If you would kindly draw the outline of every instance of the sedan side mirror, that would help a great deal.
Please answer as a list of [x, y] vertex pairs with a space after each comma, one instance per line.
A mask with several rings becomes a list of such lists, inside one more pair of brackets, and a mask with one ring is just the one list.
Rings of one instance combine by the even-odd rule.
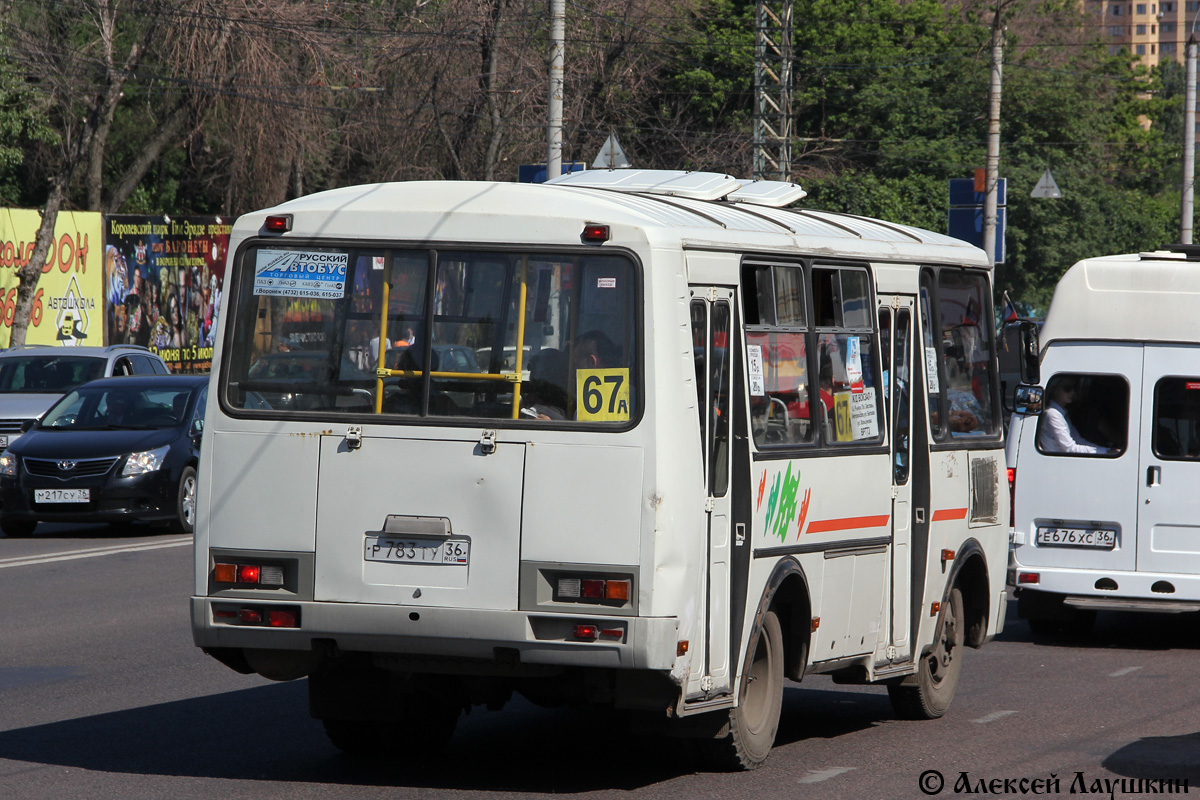
[[202, 435], [204, 427], [204, 421], [201, 417], [193, 420], [190, 431], [191, 435], [196, 436]]
[[1023, 415], [1039, 415], [1043, 409], [1044, 389], [1040, 386], [1032, 386], [1022, 385], [1017, 388], [1015, 394], [1015, 413]]
[[35, 427], [38, 421], [37, 419], [27, 419], [22, 422], [20, 429], [22, 433], [28, 432], [30, 430]]

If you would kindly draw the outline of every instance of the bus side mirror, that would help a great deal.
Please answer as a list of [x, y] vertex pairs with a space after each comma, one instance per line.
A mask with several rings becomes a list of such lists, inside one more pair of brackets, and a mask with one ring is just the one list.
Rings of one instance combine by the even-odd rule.
[[1015, 391], [1015, 413], [1022, 415], [1036, 415], [1042, 413], [1044, 391], [1041, 386], [1020, 385]]
[[1037, 324], [1031, 321], [1021, 321], [1020, 326], [1020, 356], [1019, 360], [1020, 380], [1022, 384], [1036, 385], [1040, 383], [1039, 345], [1038, 328]]

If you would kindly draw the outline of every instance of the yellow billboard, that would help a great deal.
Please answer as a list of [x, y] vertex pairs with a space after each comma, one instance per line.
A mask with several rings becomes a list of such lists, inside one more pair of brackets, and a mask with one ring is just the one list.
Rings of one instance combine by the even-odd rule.
[[[54, 237], [38, 284], [26, 337], [26, 344], [73, 346], [104, 344], [103, 295], [103, 242], [102, 215], [97, 212], [59, 212]], [[42, 213], [29, 209], [0, 209], [0, 347], [9, 347], [16, 304], [17, 271], [27, 264], [34, 250]]]

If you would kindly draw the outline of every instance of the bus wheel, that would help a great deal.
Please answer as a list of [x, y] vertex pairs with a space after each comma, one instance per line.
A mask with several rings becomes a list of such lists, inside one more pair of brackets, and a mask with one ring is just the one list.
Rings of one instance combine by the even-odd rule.
[[887, 687], [896, 714], [904, 719], [932, 719], [940, 717], [947, 711], [955, 694], [962, 670], [965, 626], [963, 601], [960, 590], [956, 587], [951, 591], [949, 613], [944, 614], [932, 648], [918, 663], [917, 673], [904, 684]]
[[776, 614], [769, 610], [763, 618], [754, 642], [752, 660], [747, 669], [738, 707], [729, 711], [729, 733], [722, 738], [703, 742], [707, 760], [724, 769], [737, 770], [752, 770], [765, 762], [773, 746], [780, 719], [784, 678], [783, 671], [783, 642], [781, 628]]
[[327, 735], [333, 745], [348, 755], [376, 755], [388, 753], [407, 752], [417, 755], [431, 755], [441, 751], [452, 737], [461, 708], [452, 701], [426, 693], [404, 695], [404, 712], [399, 719], [375, 720], [326, 719], [322, 720]]

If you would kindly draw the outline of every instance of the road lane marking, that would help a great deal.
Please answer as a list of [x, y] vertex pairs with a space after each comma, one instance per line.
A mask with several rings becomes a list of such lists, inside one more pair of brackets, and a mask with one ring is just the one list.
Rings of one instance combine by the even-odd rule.
[[136, 544], [113, 545], [47, 554], [16, 557], [0, 560], [0, 568], [42, 564], [60, 561], [88, 558], [117, 554], [191, 545], [193, 537], [187, 536], [172, 539]]
[[973, 723], [984, 724], [989, 723], [1005, 717], [1011, 715], [1018, 713], [1016, 710], [1003, 710], [1001, 711], [997, 711], [978, 719], [972, 720]]
[[844, 767], [831, 767], [821, 770], [807, 770], [808, 774], [804, 777], [798, 779], [798, 783], [804, 784], [819, 783], [853, 770], [856, 768]]
[[1115, 678], [1124, 676], [1140, 669], [1140, 666], [1131, 666], [1116, 671], [1109, 674], [1109, 677]]

